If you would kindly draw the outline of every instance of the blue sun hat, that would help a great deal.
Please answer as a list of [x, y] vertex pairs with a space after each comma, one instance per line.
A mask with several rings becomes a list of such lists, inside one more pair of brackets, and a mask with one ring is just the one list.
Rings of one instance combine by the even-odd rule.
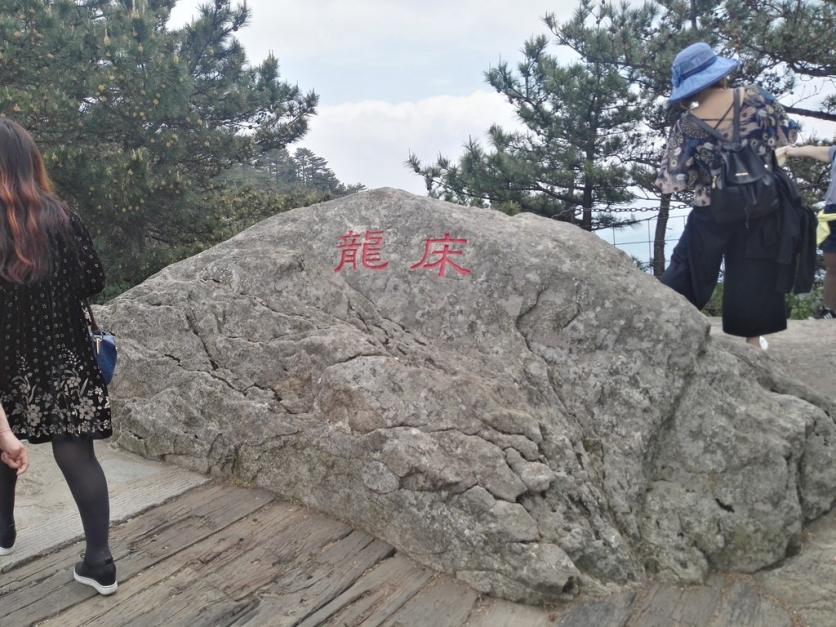
[[718, 56], [707, 43], [699, 42], [687, 47], [677, 54], [672, 64], [672, 92], [668, 102], [672, 104], [698, 93], [733, 72], [739, 65], [738, 61]]

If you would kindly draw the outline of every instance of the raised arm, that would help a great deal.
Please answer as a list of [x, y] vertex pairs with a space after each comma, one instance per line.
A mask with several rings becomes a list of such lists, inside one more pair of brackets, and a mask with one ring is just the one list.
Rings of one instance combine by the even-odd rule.
[[788, 146], [777, 149], [776, 154], [780, 161], [782, 157], [805, 158], [815, 159], [820, 161], [829, 162], [833, 159], [834, 153], [836, 150], [836, 146], [801, 145], [803, 146]]

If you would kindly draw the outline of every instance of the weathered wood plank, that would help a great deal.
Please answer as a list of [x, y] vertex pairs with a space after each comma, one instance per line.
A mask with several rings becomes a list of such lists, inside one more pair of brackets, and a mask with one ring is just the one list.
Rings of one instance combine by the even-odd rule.
[[[196, 488], [157, 508], [114, 527], [111, 534], [112, 549], [117, 565], [120, 582], [126, 582], [135, 574], [205, 538], [266, 505], [274, 499], [268, 492], [216, 485], [209, 485]], [[4, 624], [23, 625], [43, 620], [96, 595], [94, 591], [73, 581], [71, 570], [74, 563], [78, 561], [84, 543], [77, 543], [57, 552], [11, 570], [3, 575], [3, 584], [0, 588], [0, 605], [3, 609]]]
[[718, 609], [710, 626], [714, 627], [720, 627], [744, 625], [756, 625], [760, 627], [792, 627], [797, 624], [809, 624], [798, 621], [784, 608], [779, 606], [746, 581], [737, 581], [728, 576], [727, 581], [727, 587], [722, 604]]
[[581, 602], [552, 609], [541, 609], [493, 599], [486, 599], [477, 604], [466, 623], [467, 627], [622, 627], [738, 627], [744, 625], [756, 625], [764, 627], [792, 627], [796, 624], [789, 612], [763, 595], [753, 586], [744, 581], [736, 581], [731, 576], [715, 575], [706, 585], [685, 587], [656, 582], [650, 583], [639, 592], [624, 592], [600, 600]]
[[403, 556], [397, 554], [383, 561], [362, 577], [351, 587], [322, 608], [299, 623], [300, 627], [312, 627], [320, 625], [360, 625], [371, 627], [381, 624], [418, 592], [432, 578], [432, 572], [420, 566]]
[[[190, 519], [201, 521], [221, 527], [244, 516], [274, 499], [270, 493], [262, 490], [250, 490], [212, 483], [189, 490], [166, 502], [135, 517], [112, 526], [110, 535], [114, 557], [130, 552], [129, 544], [147, 536], [152, 536], [161, 529], [175, 527]], [[70, 552], [77, 558], [80, 551], [75, 548], [84, 544], [76, 542], [55, 552], [40, 556], [36, 559], [13, 567], [2, 579], [0, 585], [0, 598], [20, 587], [30, 587], [32, 578], [39, 580], [56, 568], [57, 563], [63, 564], [64, 553]]]
[[371, 567], [394, 552], [391, 546], [362, 532], [354, 531], [348, 535], [323, 548], [320, 554], [307, 561], [299, 560], [284, 567], [273, 582], [258, 591], [258, 598], [248, 611], [241, 614], [233, 624], [239, 626], [269, 625], [273, 627], [289, 627], [296, 624], [332, 600], [352, 585]]
[[277, 502], [268, 492], [211, 484], [194, 489], [163, 505], [114, 527], [112, 534], [114, 553], [119, 565], [120, 590], [114, 597], [101, 597], [72, 580], [71, 568], [83, 546], [79, 543], [10, 570], [0, 579], [1, 624], [24, 625], [47, 619], [49, 624], [72, 626], [165, 625], [237, 625], [279, 627], [325, 625], [467, 627], [656, 627], [727, 627], [754, 623], [766, 627], [793, 627], [793, 614], [761, 591], [751, 578], [715, 575], [705, 586], [685, 587], [650, 582], [638, 593], [628, 592], [600, 600], [547, 609], [482, 598], [465, 584], [417, 565], [385, 543], [336, 521], [287, 503]]
[[342, 522], [316, 515], [306, 511], [305, 516], [294, 528], [287, 526], [276, 531], [274, 536], [244, 552], [237, 552], [233, 560], [214, 559], [206, 574], [207, 580], [233, 599], [240, 600], [265, 587], [290, 569], [300, 573], [311, 567], [311, 563], [324, 548], [352, 534], [352, 529]]
[[653, 582], [647, 585], [643, 591], [638, 594], [628, 623], [629, 627], [641, 627], [704, 626], [710, 624], [716, 609], [723, 601], [723, 579], [719, 577], [711, 580], [702, 586], [677, 586], [669, 583]]
[[559, 617], [556, 623], [557, 627], [586, 627], [593, 625], [600, 627], [620, 627], [625, 626], [631, 615], [631, 611], [636, 597], [636, 592], [625, 592], [609, 596], [600, 600], [589, 601], [573, 605]]
[[[252, 515], [254, 520], [241, 521], [166, 561], [138, 575], [130, 583], [138, 592], [130, 598], [113, 599], [94, 599], [56, 617], [61, 623], [90, 625], [147, 624], [164, 621], [168, 624], [180, 624], [172, 616], [183, 616], [190, 603], [195, 609], [187, 624], [227, 624], [231, 622], [276, 625], [297, 623], [295, 612], [307, 613], [319, 607], [360, 577], [368, 567], [392, 552], [391, 547], [339, 522], [300, 510], [295, 517], [282, 520], [276, 513], [283, 505], [275, 504]], [[281, 600], [281, 607], [275, 612], [257, 601], [264, 594], [273, 596], [272, 601]], [[211, 605], [204, 604], [206, 598], [215, 599]]]
[[[558, 619], [557, 613], [541, 608], [514, 603], [499, 599], [485, 598], [476, 604], [466, 622], [466, 627], [554, 627]], [[606, 627], [600, 624], [593, 627]]]
[[128, 624], [173, 625], [206, 621], [216, 623], [219, 615], [230, 617], [244, 610], [248, 602], [240, 603], [233, 597], [237, 592], [242, 598], [267, 582], [274, 576], [273, 569], [283, 545], [283, 539], [291, 528], [306, 528], [311, 536], [321, 537], [330, 530], [331, 536], [347, 533], [343, 524], [325, 519], [318, 526], [326, 530], [311, 534], [311, 515], [300, 507], [284, 503], [273, 503], [137, 574], [120, 587], [120, 591], [111, 598], [95, 597], [58, 615], [54, 619], [60, 624], [96, 626], [107, 626]]
[[443, 575], [436, 575], [428, 584], [383, 623], [384, 627], [458, 627], [464, 624], [479, 597], [477, 592], [462, 582]]
[[766, 597], [753, 585], [737, 576], [717, 574], [711, 577], [704, 586], [689, 586], [683, 587], [661, 583], [650, 583], [637, 598], [627, 626], [632, 627], [680, 626], [685, 627], [735, 627], [739, 625], [756, 625], [766, 627], [788, 627], [794, 624], [793, 619], [789, 612]]

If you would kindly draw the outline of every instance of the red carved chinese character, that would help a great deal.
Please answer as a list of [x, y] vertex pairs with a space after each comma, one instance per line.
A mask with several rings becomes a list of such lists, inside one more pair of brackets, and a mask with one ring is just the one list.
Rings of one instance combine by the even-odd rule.
[[[363, 267], [372, 270], [383, 270], [388, 266], [388, 262], [381, 262], [380, 252], [383, 242], [383, 231], [365, 231], [365, 240], [362, 244], [361, 262]], [[350, 264], [355, 272], [357, 268], [357, 252], [361, 245], [359, 241], [359, 234], [351, 231], [339, 238], [340, 242], [337, 246], [341, 253], [339, 265], [335, 268], [335, 272], [339, 272], [345, 264]]]
[[[446, 267], [448, 264], [461, 276], [468, 276], [471, 272], [470, 270], [463, 268], [452, 261], [449, 256], [460, 256], [464, 253], [460, 250], [455, 250], [451, 249], [451, 245], [466, 245], [467, 239], [450, 239], [449, 233], [445, 233], [444, 238], [438, 239], [429, 239], [425, 240], [425, 250], [422, 259], [418, 262], [409, 267], [411, 271], [420, 267], [430, 269], [439, 268], [439, 276], [444, 278]], [[435, 261], [430, 262], [431, 255], [440, 257]], [[433, 244], [437, 247], [432, 248]]]
[[340, 242], [337, 246], [341, 253], [339, 265], [335, 268], [335, 272], [339, 272], [346, 263], [351, 264], [355, 272], [357, 269], [357, 251], [360, 246], [358, 239], [359, 235], [351, 230], [347, 233], [339, 238]]
[[[362, 263], [364, 267], [373, 270], [382, 270], [386, 268], [389, 262], [381, 262], [380, 252], [383, 242], [383, 230], [369, 231], [367, 230], [365, 234], [365, 241], [363, 245], [362, 256]], [[378, 261], [377, 265], [371, 265]]]

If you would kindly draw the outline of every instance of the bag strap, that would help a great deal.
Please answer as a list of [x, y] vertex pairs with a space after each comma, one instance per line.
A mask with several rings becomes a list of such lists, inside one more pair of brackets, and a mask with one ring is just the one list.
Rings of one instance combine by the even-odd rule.
[[734, 111], [732, 123], [733, 129], [733, 141], [735, 146], [740, 146], [740, 112], [741, 108], [740, 93], [740, 88], [735, 88], [733, 96], [733, 105]]
[[739, 140], [739, 124], [738, 124], [740, 108], [740, 104], [738, 94], [738, 89], [736, 88], [733, 95], [733, 100], [721, 118], [719, 118], [714, 126], [709, 125], [705, 120], [697, 116], [690, 111], [687, 112], [697, 123], [701, 127], [712, 135], [724, 141], [728, 141], [717, 129], [720, 123], [725, 119], [729, 112], [734, 111], [732, 123], [733, 129], [733, 140], [736, 144]]
[[94, 333], [101, 333], [101, 329], [97, 323], [94, 316], [93, 312], [88, 299], [84, 299], [84, 303], [87, 311], [89, 315], [91, 323], [91, 328]]
[[[735, 101], [733, 101], [721, 117], [717, 119], [716, 123], [712, 127], [713, 130], [719, 134], [718, 128], [720, 124], [728, 115], [735, 107]], [[736, 91], [735, 94], [736, 96]]]

